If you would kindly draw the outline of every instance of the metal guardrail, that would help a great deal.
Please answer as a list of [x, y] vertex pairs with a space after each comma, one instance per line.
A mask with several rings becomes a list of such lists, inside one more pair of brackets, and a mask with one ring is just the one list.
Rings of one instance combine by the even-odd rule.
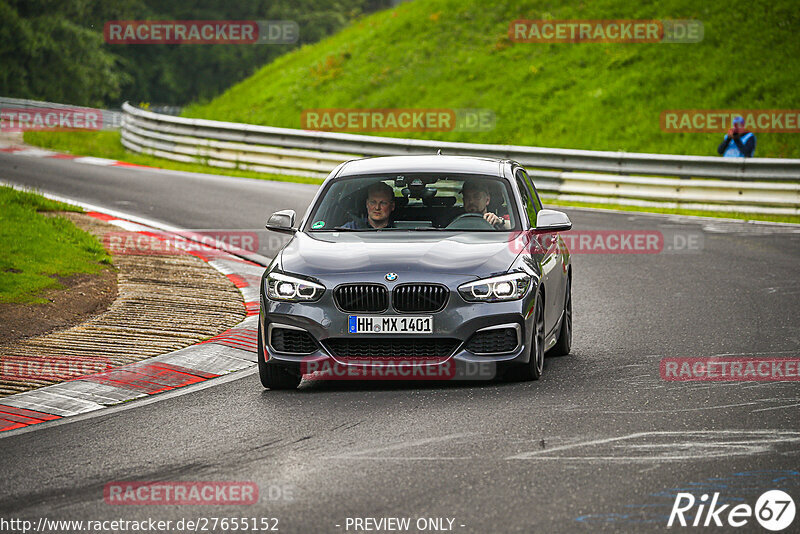
[[[97, 109], [95, 108], [89, 108], [85, 106], [78, 106], [63, 104], [5, 97], [0, 97], [0, 108], [31, 109]], [[115, 130], [120, 128], [122, 120], [122, 112], [119, 110], [109, 110], [103, 109], [101, 114], [103, 119], [102, 130]]]
[[197, 163], [223, 168], [323, 178], [342, 161], [363, 156], [388, 155], [431, 154], [440, 149], [446, 154], [479, 156], [517, 160], [529, 170], [542, 196], [568, 200], [646, 206], [778, 214], [800, 214], [800, 159], [728, 158], [542, 148], [508, 145], [493, 145], [393, 138], [281, 128], [163, 115], [140, 109], [125, 103], [123, 107], [122, 144], [130, 150], [178, 161]]

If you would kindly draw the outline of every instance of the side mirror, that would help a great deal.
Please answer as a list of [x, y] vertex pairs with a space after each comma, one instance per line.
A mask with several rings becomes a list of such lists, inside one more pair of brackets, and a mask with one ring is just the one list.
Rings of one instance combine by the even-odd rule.
[[266, 229], [282, 233], [293, 234], [297, 231], [293, 226], [294, 224], [296, 215], [294, 210], [282, 210], [272, 214], [269, 218], [266, 224]]
[[556, 210], [543, 209], [538, 212], [535, 231], [539, 232], [548, 233], [567, 231], [572, 228], [572, 224], [568, 216], [564, 213]]

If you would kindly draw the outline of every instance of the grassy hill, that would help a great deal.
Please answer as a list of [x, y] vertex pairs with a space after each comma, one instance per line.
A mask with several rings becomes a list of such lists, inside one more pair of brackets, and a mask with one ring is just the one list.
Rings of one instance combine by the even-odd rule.
[[[517, 0], [415, 0], [360, 20], [334, 36], [282, 56], [209, 103], [188, 107], [185, 116], [297, 128], [301, 127], [301, 112], [311, 108], [484, 108], [494, 110], [498, 123], [490, 132], [399, 133], [382, 135], [490, 143], [504, 143], [550, 147], [707, 155], [714, 155], [722, 134], [662, 133], [659, 120], [662, 109], [797, 109], [800, 98], [800, 41], [795, 32], [800, 26], [800, 11], [795, 0], [752, 0], [744, 4], [671, 0], [631, 3], [624, 0]], [[509, 22], [518, 19], [696, 19], [704, 22], [704, 41], [694, 44], [540, 44], [511, 42], [508, 37]], [[757, 157], [800, 157], [800, 133], [759, 133]]]
[[47, 300], [38, 295], [46, 289], [62, 287], [59, 279], [82, 273], [97, 273], [111, 265], [111, 258], [96, 237], [78, 228], [66, 218], [44, 216], [41, 212], [62, 211], [82, 211], [75, 207], [53, 201], [31, 192], [17, 191], [7, 186], [0, 186], [0, 246], [4, 252], [0, 259], [0, 309], [6, 303], [46, 303]]

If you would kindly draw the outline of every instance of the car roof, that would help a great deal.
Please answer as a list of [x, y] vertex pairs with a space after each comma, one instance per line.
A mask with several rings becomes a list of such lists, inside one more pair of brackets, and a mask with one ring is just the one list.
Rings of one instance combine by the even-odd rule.
[[502, 166], [506, 161], [488, 158], [464, 156], [436, 155], [410, 155], [408, 156], [393, 156], [366, 158], [348, 161], [342, 167], [336, 177], [366, 174], [378, 174], [400, 172], [407, 173], [424, 172], [441, 173], [460, 173], [483, 174], [495, 176], [503, 176]]

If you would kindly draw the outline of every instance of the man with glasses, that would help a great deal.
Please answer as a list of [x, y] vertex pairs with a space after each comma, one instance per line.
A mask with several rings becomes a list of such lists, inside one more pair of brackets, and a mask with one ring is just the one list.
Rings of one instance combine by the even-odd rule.
[[366, 218], [358, 219], [345, 223], [341, 228], [350, 229], [370, 229], [393, 228], [390, 217], [395, 208], [394, 193], [392, 187], [381, 181], [371, 184], [367, 191], [368, 194], [366, 202], [367, 215]]

